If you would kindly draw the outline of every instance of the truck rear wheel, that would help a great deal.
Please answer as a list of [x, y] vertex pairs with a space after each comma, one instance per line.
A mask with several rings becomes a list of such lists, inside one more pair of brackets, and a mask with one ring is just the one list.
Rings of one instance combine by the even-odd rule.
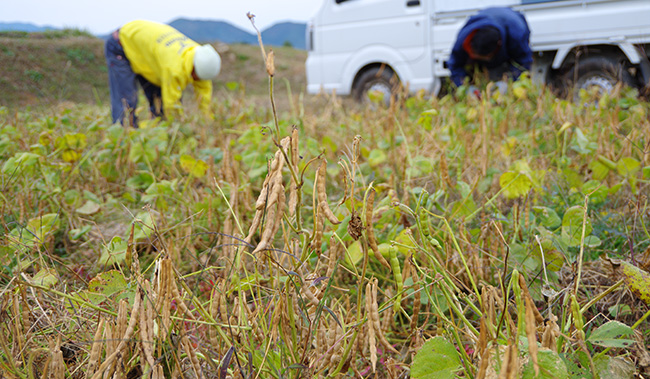
[[567, 75], [570, 83], [575, 77], [575, 85], [571, 87], [574, 100], [578, 100], [581, 88], [590, 91], [595, 91], [597, 95], [612, 92], [617, 84], [633, 86], [633, 79], [629, 72], [619, 63], [609, 58], [603, 57], [588, 57], [578, 62], [574, 70], [570, 71]]
[[355, 99], [362, 103], [370, 101], [369, 94], [375, 91], [383, 95], [383, 100], [386, 105], [390, 104], [390, 98], [395, 96], [399, 87], [399, 80], [391, 68], [383, 66], [379, 67], [374, 67], [367, 70], [360, 75], [356, 82], [353, 92]]

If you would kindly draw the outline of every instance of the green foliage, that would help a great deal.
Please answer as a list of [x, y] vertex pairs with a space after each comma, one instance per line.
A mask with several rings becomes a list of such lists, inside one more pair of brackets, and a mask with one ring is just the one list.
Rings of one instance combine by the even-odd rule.
[[28, 77], [32, 82], [36, 82], [37, 83], [41, 81], [44, 77], [42, 73], [36, 70], [30, 69], [28, 69], [24, 71], [24, 75]]
[[592, 332], [587, 339], [587, 341], [603, 347], [622, 348], [628, 348], [633, 345], [635, 341], [632, 339], [622, 337], [631, 337], [634, 333], [633, 329], [626, 325], [616, 320], [612, 320], [602, 325]]
[[530, 360], [525, 364], [521, 378], [524, 379], [531, 379], [535, 378], [540, 379], [568, 379], [570, 377], [565, 364], [559, 355], [551, 350], [546, 349], [542, 349], [538, 351], [537, 355], [539, 363], [539, 375], [535, 374], [533, 362]]
[[75, 64], [85, 64], [92, 63], [96, 58], [94, 53], [90, 50], [86, 48], [80, 47], [74, 47], [70, 48], [62, 48], [63, 52], [70, 61]]
[[458, 371], [461, 370], [461, 363], [460, 358], [455, 346], [442, 337], [435, 337], [428, 340], [420, 349], [417, 353], [411, 366], [411, 377], [415, 379], [436, 379], [455, 378]]
[[[106, 106], [63, 105], [42, 111], [0, 109], [0, 202], [2, 230], [0, 249], [0, 279], [10, 320], [20, 320], [13, 312], [14, 297], [26, 295], [33, 317], [52, 319], [20, 341], [4, 328], [0, 332], [7, 346], [23, 341], [30, 346], [14, 351], [33, 351], [50, 347], [60, 335], [71, 341], [92, 341], [99, 318], [114, 322], [122, 298], [132, 307], [137, 294], [147, 292], [145, 282], [159, 290], [162, 261], [171, 262], [176, 297], [157, 297], [151, 290], [144, 311], [152, 313], [153, 362], [190, 364], [196, 358], [201, 366], [223, 365], [224, 376], [309, 377], [371, 376], [370, 324], [376, 312], [376, 376], [405, 375], [407, 365], [413, 378], [475, 377], [480, 363], [477, 341], [486, 341], [492, 355], [489, 368], [498, 372], [505, 347], [516, 340], [522, 378], [536, 377], [524, 328], [529, 322], [524, 305], [531, 301], [546, 323], [537, 325], [539, 377], [616, 377], [635, 370], [624, 357], [635, 329], [647, 333], [645, 323], [635, 324], [645, 312], [633, 300], [646, 301], [644, 274], [633, 264], [623, 266], [621, 283], [593, 262], [598, 256], [638, 254], [650, 245], [646, 194], [650, 176], [644, 147], [648, 137], [647, 104], [625, 94], [600, 100], [596, 106], [573, 104], [536, 87], [525, 76], [504, 95], [486, 94], [479, 103], [459, 95], [398, 97], [395, 108], [353, 106], [337, 98], [295, 98], [278, 114], [246, 98], [244, 82], [225, 82], [208, 121], [189, 108], [179, 119], [155, 120], [136, 130], [109, 123]], [[81, 65], [98, 59], [76, 48], [61, 53]], [[547, 327], [556, 319], [558, 328], [549, 346], [541, 348], [540, 329]], [[145, 362], [140, 348], [125, 352], [125, 370]], [[9, 361], [0, 343], [0, 371], [13, 363], [30, 361], [19, 353]], [[279, 149], [295, 128], [299, 151]], [[131, 340], [145, 346], [141, 332], [148, 319], [139, 319]], [[89, 346], [80, 353], [75, 371], [84, 374]], [[167, 331], [189, 340], [172, 352], [179, 341], [160, 337]], [[320, 159], [327, 159], [325, 178], [315, 179]], [[338, 226], [323, 217], [325, 203], [331, 209]], [[16, 377], [29, 377], [23, 366], [9, 370]], [[376, 280], [376, 299], [366, 297]], [[160, 319], [167, 310], [172, 321], [165, 325]], [[381, 332], [397, 354], [377, 338]], [[266, 239], [267, 249], [251, 254]], [[376, 196], [371, 210], [368, 194]], [[606, 303], [614, 295], [620, 303]], [[414, 359], [408, 352], [418, 345]], [[378, 246], [374, 252], [370, 232]]]

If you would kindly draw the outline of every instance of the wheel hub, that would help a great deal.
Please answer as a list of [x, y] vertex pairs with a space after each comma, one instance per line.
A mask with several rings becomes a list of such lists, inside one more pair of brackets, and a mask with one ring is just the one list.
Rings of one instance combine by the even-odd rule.
[[581, 88], [589, 91], [589, 89], [595, 87], [599, 89], [599, 93], [610, 93], [614, 88], [614, 83], [607, 78], [600, 76], [593, 76], [586, 79], [582, 84]]

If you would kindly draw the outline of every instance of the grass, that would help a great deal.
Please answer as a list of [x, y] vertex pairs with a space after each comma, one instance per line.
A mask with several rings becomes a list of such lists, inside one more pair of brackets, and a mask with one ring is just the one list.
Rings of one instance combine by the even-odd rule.
[[[650, 178], [648, 105], [628, 89], [596, 100], [583, 92], [582, 105], [559, 99], [524, 78], [503, 95], [485, 93], [482, 102], [464, 98], [463, 91], [440, 98], [402, 96], [389, 107], [361, 106], [335, 97], [303, 95], [304, 77], [295, 61], [305, 53], [286, 48], [275, 49], [276, 75], [270, 81], [256, 46], [220, 46], [225, 69], [212, 106], [215, 120], [206, 120], [190, 111], [179, 119], [146, 123], [137, 131], [110, 124], [106, 104], [90, 101], [44, 104], [39, 108], [0, 107], [0, 226], [0, 371], [7, 377], [202, 377], [213, 378], [386, 377], [535, 377], [624, 377], [645, 372], [648, 305], [648, 182]], [[91, 57], [68, 40], [53, 48], [70, 59]], [[273, 84], [277, 113], [270, 108], [269, 84]]]

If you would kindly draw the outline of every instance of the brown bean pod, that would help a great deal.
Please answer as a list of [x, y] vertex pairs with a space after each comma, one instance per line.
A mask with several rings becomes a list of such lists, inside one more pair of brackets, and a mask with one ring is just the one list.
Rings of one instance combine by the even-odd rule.
[[366, 202], [365, 219], [366, 227], [365, 227], [367, 239], [376, 259], [384, 266], [389, 269], [392, 269], [388, 262], [379, 251], [376, 239], [374, 232], [372, 218], [374, 209], [375, 191], [373, 188], [368, 194]]
[[323, 214], [332, 224], [336, 225], [341, 223], [341, 222], [332, 211], [329, 206], [327, 199], [325, 180], [326, 178], [326, 171], [327, 161], [323, 158], [319, 167], [317, 174], [317, 190], [318, 202], [323, 212]]

